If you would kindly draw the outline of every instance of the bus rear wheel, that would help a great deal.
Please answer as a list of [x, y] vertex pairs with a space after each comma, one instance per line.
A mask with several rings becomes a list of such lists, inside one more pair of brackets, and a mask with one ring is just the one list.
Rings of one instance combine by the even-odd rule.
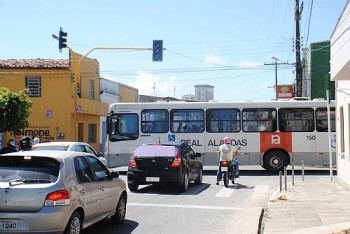
[[285, 153], [279, 150], [272, 150], [265, 155], [264, 160], [264, 168], [269, 172], [276, 172], [283, 171], [284, 167], [288, 165], [287, 156]]

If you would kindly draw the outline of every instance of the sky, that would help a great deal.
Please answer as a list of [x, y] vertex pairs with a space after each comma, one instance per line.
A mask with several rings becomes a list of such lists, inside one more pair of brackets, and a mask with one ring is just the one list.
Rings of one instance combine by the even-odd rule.
[[[152, 50], [96, 50], [88, 56], [98, 60], [100, 64], [100, 76], [140, 89], [138, 94], [180, 98], [184, 95], [195, 94], [195, 85], [205, 84], [214, 86], [214, 99], [220, 101], [271, 100], [275, 99], [275, 69], [273, 57], [278, 58], [277, 75], [279, 84], [291, 84], [295, 82], [295, 27], [294, 14], [295, 0], [122, 0], [62, 0], [58, 1], [38, 0], [0, 0], [0, 59], [68, 59], [68, 49], [58, 50], [58, 41], [52, 38], [52, 33], [57, 35], [61, 26], [67, 34], [67, 45], [78, 53], [85, 55], [93, 48], [99, 47], [132, 48], [152, 48], [153, 40], [163, 40], [163, 62], [152, 62]], [[347, 0], [299, 0], [303, 7], [300, 23], [301, 47], [306, 49], [311, 43], [329, 40]]]

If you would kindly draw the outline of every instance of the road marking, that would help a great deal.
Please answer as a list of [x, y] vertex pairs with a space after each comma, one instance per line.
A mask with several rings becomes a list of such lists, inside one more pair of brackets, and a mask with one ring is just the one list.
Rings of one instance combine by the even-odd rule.
[[230, 197], [235, 190], [236, 189], [228, 188], [225, 187], [221, 189], [215, 196], [216, 197]]
[[156, 207], [175, 208], [184, 208], [199, 209], [218, 210], [242, 210], [242, 208], [229, 207], [215, 206], [210, 206], [192, 205], [181, 205], [167, 204], [163, 204], [145, 203], [129, 203], [126, 205], [131, 206], [150, 207]]
[[254, 191], [252, 195], [252, 199], [259, 199], [263, 197], [268, 191], [269, 187], [269, 185], [259, 185], [255, 186], [255, 187]]

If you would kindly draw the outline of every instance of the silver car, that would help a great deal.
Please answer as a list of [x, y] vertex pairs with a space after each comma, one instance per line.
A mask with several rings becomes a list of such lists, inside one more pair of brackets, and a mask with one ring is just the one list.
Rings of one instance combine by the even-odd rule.
[[112, 223], [117, 224], [124, 222], [126, 213], [127, 195], [125, 182], [119, 177], [119, 173], [110, 171], [96, 156], [87, 153], [64, 151], [30, 151], [10, 153], [0, 156], [0, 233], [81, 233], [83, 229], [105, 218], [109, 217]]
[[104, 157], [102, 152], [97, 153], [93, 148], [93, 147], [86, 143], [82, 142], [75, 142], [63, 141], [61, 142], [52, 142], [42, 143], [36, 144], [32, 146], [32, 150], [57, 150], [72, 151], [89, 153], [93, 154], [99, 158], [107, 167], [107, 163], [106, 159]]

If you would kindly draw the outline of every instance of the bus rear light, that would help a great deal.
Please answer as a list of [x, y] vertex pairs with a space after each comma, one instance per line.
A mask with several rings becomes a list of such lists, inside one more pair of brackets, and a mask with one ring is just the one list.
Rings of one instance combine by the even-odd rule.
[[176, 153], [176, 155], [171, 165], [171, 167], [180, 167], [181, 165], [181, 155], [179, 151]]
[[135, 159], [135, 154], [133, 153], [132, 152], [131, 157], [129, 162], [129, 166], [132, 167], [137, 167], [137, 165]]

